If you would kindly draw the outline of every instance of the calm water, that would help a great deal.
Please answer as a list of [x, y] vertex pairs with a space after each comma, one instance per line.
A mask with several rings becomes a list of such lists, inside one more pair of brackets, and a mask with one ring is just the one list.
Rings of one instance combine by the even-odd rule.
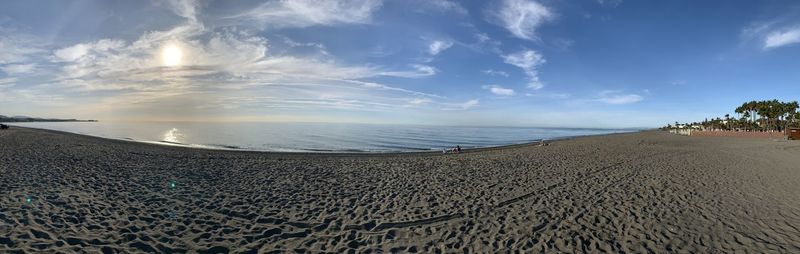
[[624, 132], [628, 132], [633, 130], [544, 128], [426, 126], [406, 125], [344, 124], [302, 123], [213, 123], [161, 122], [133, 123], [127, 122], [60, 122], [56, 123], [14, 123], [14, 125], [57, 130], [109, 138], [206, 148], [296, 152], [359, 152], [436, 151], [460, 145], [464, 148], [487, 147], [532, 142], [544, 139], [552, 139], [576, 136]]

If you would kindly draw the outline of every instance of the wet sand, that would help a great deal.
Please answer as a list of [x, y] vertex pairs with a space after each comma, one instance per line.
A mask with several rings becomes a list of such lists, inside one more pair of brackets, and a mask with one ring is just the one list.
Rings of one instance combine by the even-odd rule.
[[0, 252], [92, 252], [115, 253], [149, 252], [256, 253], [283, 252], [509, 252], [673, 252], [728, 253], [742, 251], [762, 253], [800, 253], [800, 142], [763, 139], [679, 136], [657, 131], [578, 138], [554, 142], [547, 146], [525, 145], [446, 155], [440, 153], [364, 155], [292, 154], [204, 150], [126, 142], [57, 132], [12, 127], [8, 130], [0, 130]]

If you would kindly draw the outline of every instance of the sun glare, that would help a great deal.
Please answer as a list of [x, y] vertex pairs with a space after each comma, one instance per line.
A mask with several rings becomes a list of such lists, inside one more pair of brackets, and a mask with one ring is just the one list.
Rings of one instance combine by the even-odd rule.
[[176, 66], [180, 65], [182, 57], [182, 52], [180, 48], [176, 46], [172, 45], [165, 47], [162, 51], [162, 61], [165, 66]]

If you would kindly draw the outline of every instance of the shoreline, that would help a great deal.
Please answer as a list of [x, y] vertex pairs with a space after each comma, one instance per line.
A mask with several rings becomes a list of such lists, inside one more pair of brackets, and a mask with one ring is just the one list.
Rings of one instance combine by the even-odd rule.
[[[162, 141], [150, 141], [136, 140], [128, 138], [112, 138], [72, 132], [42, 128], [37, 128], [25, 126], [10, 125], [16, 128], [31, 129], [41, 131], [81, 136], [113, 141], [118, 141], [169, 147], [218, 151], [257, 153], [289, 154], [308, 155], [316, 154], [327, 155], [341, 155], [346, 156], [371, 155], [381, 155], [388, 156], [406, 154], [412, 155], [423, 154], [437, 154], [444, 155], [441, 150], [419, 151], [400, 151], [372, 152], [366, 151], [362, 152], [332, 151], [328, 152], [324, 151], [300, 151], [296, 152], [280, 151], [255, 150], [240, 148], [229, 148], [198, 144], [192, 144], [174, 143]], [[590, 135], [582, 135], [561, 137], [557, 137], [550, 139], [541, 139], [538, 141], [514, 144], [463, 149], [461, 153], [470, 153], [495, 150], [500, 149], [512, 149], [517, 147], [538, 146], [544, 141], [549, 143], [578, 138], [598, 136], [615, 135], [640, 132], [655, 131], [660, 131], [657, 129], [646, 129], [644, 130], [632, 130], [625, 132], [619, 132]], [[448, 150], [448, 155], [452, 153]]]

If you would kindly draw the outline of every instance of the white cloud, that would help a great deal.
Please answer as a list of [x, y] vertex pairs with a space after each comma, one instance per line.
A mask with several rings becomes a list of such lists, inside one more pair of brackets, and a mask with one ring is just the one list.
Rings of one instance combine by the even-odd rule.
[[448, 103], [436, 102], [438, 103], [435, 103], [439, 105], [441, 110], [449, 111], [460, 110], [467, 110], [475, 107], [479, 105], [479, 100], [475, 99], [470, 99], [470, 100], [460, 103]]
[[596, 2], [602, 6], [607, 7], [614, 8], [622, 4], [623, 0], [596, 0], [598, 1]]
[[17, 80], [17, 78], [0, 78], [0, 88], [5, 87], [9, 87], [14, 85]]
[[316, 42], [299, 42], [295, 41], [288, 37], [283, 36], [283, 42], [288, 46], [293, 48], [300, 47], [310, 47], [318, 49], [321, 54], [325, 55], [329, 55], [327, 48], [324, 44]]
[[555, 99], [566, 99], [571, 97], [571, 94], [565, 93], [526, 93], [525, 96], [530, 97], [546, 98]]
[[489, 35], [485, 33], [477, 33], [476, 32], [475, 37], [478, 41], [478, 43], [484, 43], [490, 40], [491, 40], [491, 36], [490, 38]]
[[70, 62], [75, 61], [82, 57], [88, 53], [88, 46], [84, 44], [77, 44], [70, 47], [59, 49], [54, 51], [54, 55], [59, 59], [64, 61], [68, 61]]
[[481, 32], [474, 33], [474, 37], [477, 41], [473, 44], [467, 44], [463, 45], [468, 48], [482, 53], [485, 49], [498, 54], [502, 53], [500, 47], [503, 43], [498, 40], [493, 40], [488, 34]]
[[165, 0], [167, 7], [171, 10], [177, 15], [185, 18], [191, 22], [197, 22], [197, 14], [198, 2], [194, 0]]
[[415, 91], [410, 90], [401, 88], [394, 87], [382, 84], [372, 82], [368, 82], [353, 80], [342, 80], [349, 83], [358, 84], [364, 87], [368, 88], [385, 90], [394, 91], [410, 94], [418, 96], [422, 96], [438, 98], [444, 98], [443, 96], [432, 94]]
[[800, 43], [800, 27], [796, 27], [796, 28], [779, 31], [774, 31], [770, 33], [766, 36], [764, 40], [764, 44], [763, 49], [769, 49], [779, 47], [791, 44]]
[[552, 44], [556, 47], [562, 50], [567, 50], [573, 46], [575, 42], [573, 40], [562, 38], [557, 38], [552, 41]]
[[599, 93], [599, 98], [596, 100], [604, 103], [617, 105], [624, 104], [629, 104], [639, 102], [645, 98], [637, 94], [625, 94], [620, 91], [616, 90], [606, 90], [608, 91], [603, 91]]
[[89, 43], [81, 43], [68, 47], [56, 50], [53, 53], [56, 58], [61, 61], [72, 62], [76, 61], [90, 53], [91, 49], [92, 53], [96, 53], [102, 55], [107, 55], [109, 50], [121, 48], [121, 47], [125, 46], [125, 42], [120, 40], [103, 39], [95, 42]]
[[472, 99], [458, 105], [461, 109], [466, 110], [474, 107], [478, 105], [479, 103], [480, 102], [476, 99]]
[[11, 64], [0, 67], [5, 73], [10, 74], [21, 74], [28, 73], [32, 72], [35, 68], [37, 64], [30, 63], [32, 64]]
[[256, 22], [266, 27], [282, 28], [288, 27], [331, 26], [345, 24], [363, 24], [371, 22], [373, 12], [379, 9], [382, 4], [381, 0], [330, 0], [324, 1], [302, 0], [282, 0], [278, 1], [272, 1], [264, 3], [244, 13], [230, 17], [232, 19], [242, 19]]
[[24, 63], [30, 60], [32, 56], [44, 52], [44, 51], [40, 45], [35, 39], [11, 29], [0, 27], [0, 64]]
[[515, 95], [515, 91], [513, 89], [505, 88], [501, 86], [497, 85], [485, 85], [481, 88], [488, 90], [492, 93], [496, 95], [503, 96], [511, 96]]
[[488, 75], [495, 76], [501, 76], [508, 77], [510, 76], [507, 72], [495, 70], [489, 69], [480, 71]]
[[[216, 89], [278, 84], [355, 84], [367, 88], [425, 96], [436, 96], [428, 94], [372, 83], [357, 83], [354, 79], [384, 75], [411, 78], [425, 77], [436, 74], [437, 70], [431, 66], [414, 64], [411, 71], [389, 71], [374, 67], [362, 66], [343, 66], [330, 59], [323, 59], [282, 55], [274, 56], [268, 55], [268, 42], [265, 38], [242, 32], [224, 30], [216, 32], [205, 32], [203, 26], [198, 24], [189, 24], [190, 28], [177, 28], [163, 32], [151, 32], [130, 43], [120, 41], [102, 40], [77, 44], [54, 52], [55, 58], [66, 62], [57, 81], [65, 87], [89, 91], [110, 90], [157, 91], [199, 88], [205, 86], [210, 86]], [[175, 45], [183, 51], [182, 65], [178, 67], [164, 67], [160, 60], [160, 49], [167, 45]]]
[[463, 15], [468, 14], [467, 9], [462, 6], [462, 5], [455, 1], [447, 0], [421, 0], [420, 3], [434, 8], [441, 11], [445, 11], [454, 12]]
[[428, 49], [428, 53], [432, 55], [436, 55], [449, 48], [454, 45], [452, 41], [436, 40], [435, 40], [429, 45]]
[[780, 15], [770, 16], [770, 19], [759, 20], [752, 22], [743, 28], [740, 33], [740, 37], [745, 41], [753, 41], [763, 50], [768, 50], [798, 43], [800, 43], [800, 25], [797, 21], [800, 16], [797, 12], [790, 12]]
[[414, 107], [424, 105], [432, 102], [432, 100], [428, 98], [416, 98], [409, 101], [407, 106], [410, 107]]
[[[363, 79], [384, 76], [415, 78], [431, 76], [440, 72], [434, 67], [421, 64], [411, 64], [406, 70], [370, 65], [353, 65], [340, 63], [331, 54], [295, 54], [291, 51], [275, 51], [267, 38], [254, 34], [252, 27], [207, 27], [202, 23], [200, 10], [194, 1], [178, 1], [164, 6], [189, 21], [171, 28], [146, 32], [131, 40], [111, 39], [88, 40], [54, 49], [35, 51], [41, 53], [35, 56], [14, 57], [14, 61], [0, 64], [4, 68], [13, 71], [34, 70], [42, 75], [40, 84], [25, 84], [24, 87], [42, 98], [51, 93], [62, 95], [66, 103], [72, 103], [70, 110], [85, 115], [102, 114], [108, 116], [138, 116], [145, 119], [154, 114], [168, 118], [168, 114], [189, 110], [196, 112], [220, 112], [230, 108], [256, 115], [263, 112], [257, 109], [271, 108], [312, 111], [317, 108], [356, 110], [391, 110], [411, 106], [457, 110], [469, 109], [478, 105], [478, 100], [459, 102], [436, 94], [408, 89], [404, 87], [364, 81]], [[179, 47], [183, 57], [178, 66], [166, 66], [162, 61], [162, 52], [165, 47]], [[282, 43], [290, 47], [314, 47], [325, 51], [325, 46], [318, 43], [297, 42], [286, 38]], [[18, 88], [16, 78], [0, 79], [1, 86]], [[323, 18], [312, 24], [340, 24]], [[441, 44], [436, 53], [452, 46], [452, 42]], [[273, 2], [276, 6], [293, 5], [298, 2]], [[22, 66], [16, 61], [37, 62], [30, 66]], [[250, 98], [242, 101], [226, 98]]]
[[533, 50], [524, 50], [519, 52], [503, 56], [504, 62], [518, 67], [527, 70], [535, 68], [542, 64], [546, 62], [543, 56], [537, 52]]
[[524, 50], [519, 52], [502, 56], [505, 63], [513, 65], [523, 69], [528, 78], [529, 82], [527, 86], [532, 89], [536, 90], [541, 89], [544, 85], [540, 80], [538, 74], [538, 67], [546, 62], [543, 56], [537, 52], [533, 50]]
[[379, 74], [385, 76], [390, 76], [408, 78], [418, 78], [430, 76], [434, 75], [439, 71], [435, 68], [430, 66], [418, 64], [412, 64], [411, 67], [415, 70], [411, 71], [384, 71]]
[[368, 51], [368, 55], [371, 57], [378, 58], [382, 58], [393, 55], [394, 53], [393, 51], [386, 48], [383, 46], [379, 45], [372, 48]]
[[490, 21], [499, 24], [509, 31], [514, 36], [522, 39], [533, 40], [537, 40], [536, 30], [544, 23], [555, 18], [556, 15], [547, 7], [535, 1], [527, 0], [505, 0], [498, 9], [490, 13]]
[[669, 82], [669, 84], [674, 86], [678, 86], [686, 84], [686, 81], [682, 80], [679, 80], [675, 81]]
[[[377, 75], [373, 67], [341, 66], [328, 60], [287, 56], [267, 56], [268, 45], [265, 38], [242, 32], [224, 30], [216, 32], [206, 32], [202, 25], [194, 24], [162, 32], [151, 32], [130, 43], [117, 40], [102, 40], [77, 44], [54, 52], [55, 58], [66, 62], [59, 77], [60, 82], [70, 87], [91, 90], [144, 90], [173, 89], [210, 84], [220, 85], [269, 83], [274, 82], [305, 82], [329, 79], [351, 79]], [[161, 49], [169, 45], [180, 48], [184, 56], [180, 67], [164, 67], [160, 57]], [[189, 78], [194, 82], [186, 82]]]

